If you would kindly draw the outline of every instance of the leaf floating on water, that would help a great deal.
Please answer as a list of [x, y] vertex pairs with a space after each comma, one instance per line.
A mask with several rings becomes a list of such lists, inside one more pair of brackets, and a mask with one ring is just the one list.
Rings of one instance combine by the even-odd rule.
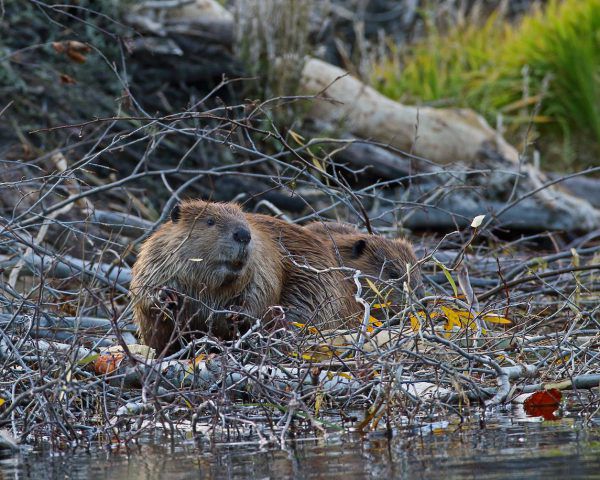
[[562, 399], [562, 395], [560, 391], [556, 389], [548, 389], [550, 390], [539, 391], [534, 393], [524, 401], [524, 411], [530, 416], [542, 417], [546, 420], [555, 420], [558, 418], [553, 414], [557, 410]]

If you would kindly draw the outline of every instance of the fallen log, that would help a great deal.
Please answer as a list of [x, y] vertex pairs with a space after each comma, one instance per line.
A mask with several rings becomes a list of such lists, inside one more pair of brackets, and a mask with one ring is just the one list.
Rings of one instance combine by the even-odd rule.
[[119, 336], [128, 344], [138, 344], [135, 334], [137, 330], [135, 325], [119, 321], [116, 325], [107, 319], [92, 317], [60, 317], [48, 314], [43, 314], [34, 319], [28, 315], [16, 315], [0, 313], [0, 328], [6, 328], [10, 325], [11, 329], [34, 323], [28, 334], [33, 338], [40, 339], [47, 339], [62, 342], [70, 342], [82, 335], [86, 343], [91, 343], [101, 346], [107, 346], [114, 345]]
[[318, 59], [312, 58], [306, 61], [302, 74], [301, 89], [305, 94], [314, 95], [323, 100], [314, 102], [310, 115], [321, 120], [340, 125], [357, 136], [383, 142], [419, 157], [443, 164], [461, 161], [473, 164], [486, 158], [516, 164], [519, 156], [515, 148], [508, 144], [482, 117], [471, 110], [463, 109], [438, 109], [430, 107], [407, 106], [391, 100], [352, 76], [340, 68]]
[[[590, 204], [597, 208], [600, 208], [600, 178], [596, 178], [581, 176], [570, 178], [560, 182], [560, 188], [575, 196], [586, 199]], [[557, 173], [553, 173], [548, 176], [555, 181], [559, 179], [563, 176]]]
[[[516, 164], [518, 160], [518, 152], [510, 145], [479, 115], [469, 109], [439, 109], [431, 107], [407, 106], [391, 100], [338, 67], [316, 58], [308, 58], [305, 62], [300, 81], [300, 90], [307, 95], [318, 97], [308, 115], [314, 119], [340, 125], [356, 136], [385, 143], [418, 157], [444, 164], [460, 161], [472, 164], [483, 159], [488, 159]], [[140, 47], [166, 58], [170, 57], [179, 63], [186, 61], [187, 50], [182, 43], [192, 37], [196, 46], [202, 42], [204, 49], [218, 44], [233, 47], [234, 33], [234, 17], [218, 3], [212, 0], [196, 0], [192, 2], [141, 2], [124, 18], [127, 22], [157, 37], [156, 41], [138, 42]], [[231, 72], [231, 57], [223, 55], [221, 72]], [[190, 63], [190, 71], [194, 71], [195, 66]]]
[[[43, 255], [32, 252], [22, 256], [27, 270], [34, 274], [38, 274], [43, 271], [48, 275], [58, 278], [70, 278], [83, 273], [96, 279], [108, 286], [113, 286], [122, 293], [128, 293], [122, 285], [128, 285], [131, 279], [131, 273], [130, 269], [118, 266], [90, 261], [86, 261], [67, 255]], [[0, 255], [0, 267], [7, 268], [14, 266], [17, 263], [18, 259]]]

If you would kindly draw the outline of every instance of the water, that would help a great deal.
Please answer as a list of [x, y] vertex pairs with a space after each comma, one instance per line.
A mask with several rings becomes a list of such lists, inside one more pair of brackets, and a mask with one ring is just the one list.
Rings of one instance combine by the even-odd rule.
[[59, 453], [33, 450], [8, 457], [0, 457], [0, 479], [57, 478], [82, 479], [166, 479], [217, 478], [280, 479], [329, 478], [350, 480], [363, 478], [450, 479], [600, 479], [600, 425], [584, 428], [577, 422], [564, 420], [559, 422], [520, 422], [505, 421], [484, 429], [474, 427], [458, 430], [453, 425], [444, 431], [417, 435], [399, 434], [389, 440], [380, 434], [363, 437], [348, 434], [330, 436], [326, 439], [307, 439], [289, 443], [286, 450], [273, 447], [261, 449], [257, 443], [199, 445], [189, 441], [168, 442], [147, 438], [131, 449], [93, 449], [90, 453], [79, 451]]

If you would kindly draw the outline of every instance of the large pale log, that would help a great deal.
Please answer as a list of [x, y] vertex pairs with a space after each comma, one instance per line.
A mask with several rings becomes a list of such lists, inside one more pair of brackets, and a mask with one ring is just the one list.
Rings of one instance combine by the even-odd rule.
[[438, 163], [449, 163], [457, 161], [473, 163], [486, 158], [507, 160], [513, 163], [518, 162], [518, 152], [490, 127], [482, 117], [471, 110], [407, 106], [389, 99], [338, 67], [311, 57], [304, 66], [301, 83], [304, 93], [311, 95], [321, 94], [325, 100], [315, 101], [310, 115], [318, 119], [343, 125], [345, 129], [360, 137], [387, 143], [399, 149]]

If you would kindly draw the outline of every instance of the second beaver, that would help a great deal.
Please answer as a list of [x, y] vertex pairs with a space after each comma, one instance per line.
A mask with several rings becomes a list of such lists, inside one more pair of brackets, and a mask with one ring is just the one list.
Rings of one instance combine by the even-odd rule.
[[[421, 274], [417, 266], [417, 259], [411, 244], [407, 241], [399, 238], [391, 239], [378, 235], [361, 233], [354, 225], [337, 222], [316, 222], [308, 223], [304, 228], [319, 235], [330, 243], [334, 252], [339, 255], [344, 266], [359, 270], [365, 275], [394, 286], [394, 291], [399, 292], [403, 290], [403, 282], [407, 282], [412, 289], [419, 295], [422, 291], [422, 283]], [[394, 299], [400, 300], [401, 295], [393, 295]], [[410, 264], [410, 272], [406, 269]]]
[[346, 321], [352, 326], [361, 307], [353, 298], [353, 288], [339, 269], [331, 268], [338, 265], [333, 251], [322, 247], [322, 238], [317, 233], [269, 216], [244, 213], [239, 206], [231, 203], [217, 203], [194, 200], [183, 202], [172, 211], [171, 220], [162, 225], [143, 245], [133, 269], [131, 291], [134, 303], [134, 319], [139, 325], [144, 342], [158, 351], [173, 352], [180, 346], [180, 340], [202, 332], [211, 332], [221, 339], [232, 339], [235, 334], [235, 317], [242, 317], [258, 319], [265, 318], [270, 307], [277, 305], [284, 307], [286, 320], [327, 328], [339, 327]]

